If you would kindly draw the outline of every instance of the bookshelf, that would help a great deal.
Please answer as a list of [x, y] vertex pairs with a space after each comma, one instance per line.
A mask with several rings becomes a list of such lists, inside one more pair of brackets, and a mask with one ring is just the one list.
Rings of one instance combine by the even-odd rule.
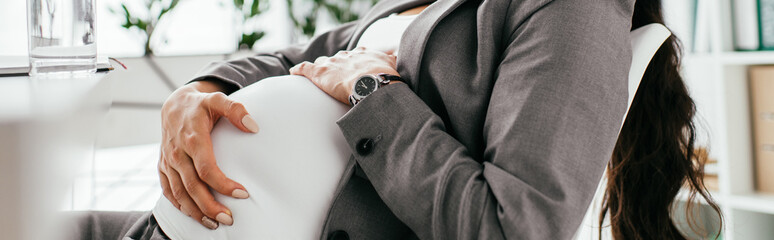
[[734, 210], [735, 209], [756, 212], [774, 215], [774, 195], [756, 194], [735, 194], [731, 196], [728, 202]]
[[[718, 189], [712, 193], [723, 211], [726, 221], [721, 238], [735, 240], [758, 239], [774, 239], [774, 194], [758, 193], [755, 189], [752, 126], [750, 116], [750, 99], [747, 67], [753, 65], [774, 65], [774, 51], [734, 51], [733, 37], [732, 0], [697, 0], [699, 4], [705, 4], [698, 10], [704, 10], [704, 16], [695, 19], [697, 25], [706, 24], [709, 46], [707, 50], [699, 52], [686, 51], [683, 60], [683, 73], [689, 88], [697, 103], [699, 132], [699, 142], [710, 148], [710, 157], [717, 159]], [[682, 193], [679, 197], [683, 202], [687, 197]], [[707, 203], [700, 201], [703, 206]]]

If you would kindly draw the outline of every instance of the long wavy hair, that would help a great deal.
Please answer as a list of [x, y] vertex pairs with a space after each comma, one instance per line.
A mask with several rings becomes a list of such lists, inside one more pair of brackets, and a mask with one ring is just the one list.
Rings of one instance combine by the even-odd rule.
[[[647, 68], [624, 123], [608, 166], [608, 180], [599, 223], [601, 227], [608, 213], [613, 239], [685, 239], [672, 218], [676, 197], [681, 189], [685, 189], [689, 196], [686, 208], [690, 229], [694, 231], [698, 229], [696, 221], [692, 220], [693, 203], [700, 195], [717, 214], [721, 230], [723, 225], [722, 214], [719, 208], [708, 192], [703, 182], [705, 155], [694, 153], [695, 135], [695, 128], [693, 120], [696, 109], [679, 72], [681, 49], [677, 38], [673, 35], [668, 38], [655, 54]], [[632, 21], [632, 30], [651, 23], [664, 23], [660, 0], [637, 0], [635, 6]]]

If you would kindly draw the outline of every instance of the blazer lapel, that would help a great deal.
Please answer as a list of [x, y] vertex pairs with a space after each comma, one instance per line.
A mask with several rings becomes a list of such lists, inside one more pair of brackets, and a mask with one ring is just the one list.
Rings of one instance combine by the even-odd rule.
[[418, 71], [426, 42], [432, 30], [442, 18], [446, 16], [467, 0], [382, 0], [374, 6], [370, 12], [366, 14], [361, 23], [356, 30], [348, 45], [347, 49], [354, 49], [358, 41], [363, 33], [372, 23], [393, 13], [402, 11], [425, 4], [431, 3], [408, 27], [402, 36], [397, 64], [398, 71], [401, 75], [416, 92], [418, 85], [417, 79], [418, 75]]
[[419, 69], [425, 46], [432, 29], [445, 17], [467, 0], [438, 0], [423, 11], [407, 28], [402, 37], [399, 49], [399, 54], [397, 62], [397, 69], [402, 78], [409, 82], [410, 86], [415, 92], [418, 91], [418, 79]]

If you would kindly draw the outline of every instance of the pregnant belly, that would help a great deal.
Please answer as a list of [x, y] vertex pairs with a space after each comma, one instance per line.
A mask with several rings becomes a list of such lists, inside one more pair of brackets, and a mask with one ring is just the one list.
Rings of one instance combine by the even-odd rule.
[[337, 186], [351, 152], [334, 121], [346, 113], [349, 107], [335, 100], [320, 90], [306, 78], [298, 76], [283, 76], [265, 79], [238, 91], [230, 96], [243, 104], [259, 125], [260, 130], [257, 134], [243, 133], [224, 119], [217, 122], [212, 133], [214, 151], [218, 165], [227, 176], [244, 185], [250, 194], [249, 199], [236, 199], [213, 192], [216, 199], [233, 211], [234, 226], [221, 225], [217, 230], [210, 230], [183, 214], [162, 196], [153, 210], [161, 228], [171, 239], [318, 239]]

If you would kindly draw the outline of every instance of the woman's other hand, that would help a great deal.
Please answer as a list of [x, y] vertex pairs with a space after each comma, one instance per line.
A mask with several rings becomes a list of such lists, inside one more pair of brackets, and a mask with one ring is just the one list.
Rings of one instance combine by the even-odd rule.
[[367, 74], [372, 74], [385, 73], [393, 75], [399, 75], [396, 70], [396, 56], [391, 54], [377, 51], [369, 50], [362, 47], [358, 47], [352, 51], [340, 51], [331, 57], [320, 57], [316, 59], [314, 63], [308, 62], [303, 62], [295, 66], [290, 69], [290, 74], [304, 76], [311, 80], [315, 85], [337, 100], [346, 104], [349, 104], [348, 98], [351, 94], [354, 82], [361, 76]]
[[226, 177], [216, 164], [210, 134], [214, 125], [220, 117], [225, 117], [241, 131], [254, 133], [258, 131], [258, 127], [254, 120], [248, 113], [242, 104], [232, 100], [220, 91], [222, 90], [216, 83], [205, 81], [197, 81], [175, 90], [165, 102], [162, 108], [162, 133], [161, 154], [158, 166], [160, 181], [164, 195], [174, 206], [206, 227], [213, 229], [217, 228], [219, 224], [233, 225], [233, 219], [230, 210], [216, 201], [209, 189], [211, 188], [221, 194], [238, 198], [247, 198], [248, 194], [242, 185]]

